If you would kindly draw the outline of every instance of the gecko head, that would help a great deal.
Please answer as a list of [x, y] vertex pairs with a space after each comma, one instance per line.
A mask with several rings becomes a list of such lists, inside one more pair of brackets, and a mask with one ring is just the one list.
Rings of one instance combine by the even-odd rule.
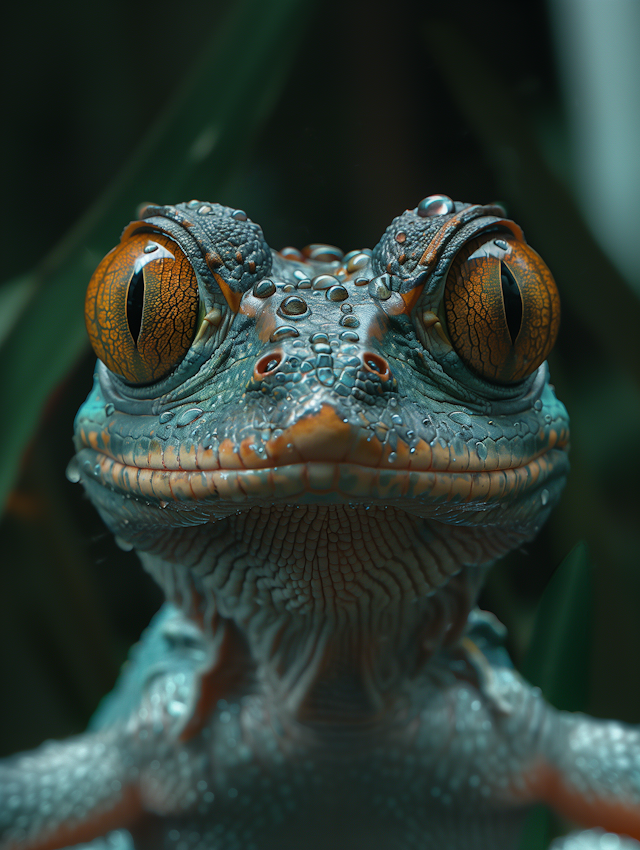
[[[150, 558], [214, 574], [220, 561], [214, 550], [228, 537], [268, 585], [279, 588], [285, 600], [313, 597], [311, 579], [325, 561], [339, 563], [345, 595], [358, 593], [352, 574], [370, 574], [390, 560], [414, 564], [407, 579], [416, 596], [426, 596], [464, 566], [482, 566], [533, 536], [559, 496], [567, 473], [568, 419], [549, 382], [545, 360], [558, 333], [558, 293], [548, 268], [500, 208], [458, 203], [433, 195], [395, 219], [373, 250], [341, 251], [325, 244], [275, 252], [266, 245], [261, 229], [240, 210], [195, 201], [170, 207], [150, 207], [124, 231], [121, 242], [101, 263], [90, 283], [86, 304], [87, 328], [99, 361], [94, 389], [77, 415], [72, 476], [80, 480], [115, 536]], [[302, 573], [287, 591], [287, 574]]]

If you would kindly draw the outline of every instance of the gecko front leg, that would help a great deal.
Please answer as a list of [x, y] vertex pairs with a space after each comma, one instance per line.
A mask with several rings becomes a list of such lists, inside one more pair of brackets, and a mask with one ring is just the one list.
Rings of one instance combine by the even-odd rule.
[[90, 840], [116, 828], [128, 827], [141, 817], [142, 811], [137, 781], [138, 766], [128, 744], [126, 730], [121, 726], [94, 733], [84, 734], [62, 742], [49, 742], [34, 751], [8, 759], [0, 765], [0, 847], [4, 850], [46, 850]]
[[615, 721], [602, 721], [580, 714], [557, 712], [548, 724], [532, 789], [537, 796], [562, 815], [585, 826], [602, 828], [640, 840], [640, 729]]
[[156, 620], [116, 692], [99, 714], [98, 721], [109, 725], [62, 742], [49, 741], [34, 751], [17, 755], [0, 762], [0, 850], [49, 850], [92, 840], [116, 829], [144, 829], [158, 807], [148, 792], [148, 776], [163, 751], [176, 745], [188, 724], [199, 696], [204, 650], [199, 633], [168, 606]]

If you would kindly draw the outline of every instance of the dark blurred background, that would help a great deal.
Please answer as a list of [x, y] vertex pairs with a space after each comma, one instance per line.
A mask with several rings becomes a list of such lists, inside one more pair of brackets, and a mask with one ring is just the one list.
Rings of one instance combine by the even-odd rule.
[[[502, 201], [556, 275], [563, 301], [563, 323], [551, 364], [553, 380], [572, 417], [572, 473], [565, 495], [539, 539], [495, 568], [482, 599], [510, 628], [510, 650], [519, 663], [527, 653], [539, 601], [554, 571], [577, 542], [587, 541], [593, 568], [585, 573], [594, 600], [580, 650], [590, 686], [584, 707], [594, 713], [639, 722], [640, 585], [638, 512], [640, 392], [640, 271], [638, 267], [640, 172], [640, 6], [633, 0], [426, 3], [371, 0], [252, 2], [133, 3], [116, 0], [91, 5], [75, 1], [62, 4], [11, 4], [3, 14], [1, 62], [3, 85], [3, 285], [0, 289], [0, 431], [9, 493], [0, 533], [0, 670], [2, 678], [0, 752], [6, 753], [81, 730], [162, 599], [133, 554], [118, 551], [79, 487], [65, 481], [74, 414], [90, 388], [94, 357], [83, 340], [83, 291], [93, 269], [142, 201], [174, 202], [196, 197], [245, 208], [275, 248], [321, 240], [348, 249], [373, 246], [393, 216], [437, 191], [470, 202]], [[562, 605], [583, 605], [569, 594]]]

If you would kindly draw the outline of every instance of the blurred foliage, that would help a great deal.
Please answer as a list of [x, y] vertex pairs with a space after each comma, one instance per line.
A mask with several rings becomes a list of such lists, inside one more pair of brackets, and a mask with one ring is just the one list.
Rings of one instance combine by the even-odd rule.
[[[494, 567], [482, 599], [509, 627], [512, 654], [521, 663], [536, 631], [535, 612], [554, 569], [583, 537], [593, 558], [592, 651], [580, 654], [590, 676], [589, 711], [639, 721], [640, 683], [632, 673], [640, 644], [638, 486], [640, 463], [638, 444], [640, 357], [636, 342], [640, 305], [586, 228], [561, 169], [568, 147], [545, 4], [495, 0], [442, 4], [397, 0], [391, 13], [383, 0], [328, 0], [315, 10], [308, 2], [191, 2], [186, 12], [163, 0], [151, 6], [115, 0], [92, 6], [74, 1], [60, 6], [10, 7], [4, 29], [5, 120], [13, 133], [3, 136], [3, 195], [12, 209], [3, 226], [6, 284], [0, 288], [0, 416], [5, 475], [22, 462], [2, 526], [2, 589], [0, 596], [0, 661], [12, 700], [4, 702], [0, 749], [8, 752], [81, 729], [102, 693], [110, 688], [129, 643], [138, 636], [160, 599], [133, 556], [118, 551], [78, 489], [64, 480], [74, 413], [90, 387], [93, 359], [82, 340], [82, 294], [91, 270], [142, 201], [172, 202], [194, 196], [245, 208], [275, 248], [322, 240], [348, 249], [373, 245], [392, 217], [434, 191], [471, 201], [502, 200], [556, 275], [563, 300], [563, 324], [551, 365], [554, 382], [572, 417], [572, 472], [564, 498], [537, 540]], [[564, 624], [586, 621], [581, 582], [585, 564], [579, 549], [552, 594], [546, 649], [556, 648]], [[38, 409], [40, 428], [31, 440]]]
[[[224, 21], [151, 126], [116, 177], [52, 253], [48, 254], [30, 275], [8, 283], [0, 293], [0, 311], [4, 316], [4, 332], [0, 339], [0, 386], [12, 401], [10, 417], [0, 417], [0, 443], [5, 449], [5, 461], [0, 469], [0, 505], [4, 502], [26, 440], [32, 433], [37, 415], [54, 385], [64, 376], [87, 342], [81, 310], [86, 281], [101, 258], [113, 245], [115, 238], [141, 201], [197, 194], [198, 187], [206, 185], [211, 193], [224, 191], [231, 173], [280, 91], [305, 20], [313, 5], [299, 0], [279, 0], [269, 5], [259, 0], [243, 0], [229, 9]], [[147, 69], [159, 85], [166, 73], [160, 61], [158, 70]], [[32, 328], [38, 328], [38, 345], [33, 345]]]
[[557, 708], [569, 711], [585, 711], [589, 701], [589, 661], [592, 637], [593, 595], [592, 568], [587, 546], [582, 540], [570, 552], [555, 572], [545, 589], [537, 609], [530, 645], [521, 665], [521, 671], [528, 681], [541, 688], [547, 700]]
[[[568, 711], [584, 711], [589, 703], [589, 664], [591, 653], [593, 605], [593, 568], [586, 543], [582, 540], [566, 556], [548, 583], [537, 607], [531, 640], [520, 668], [526, 679], [541, 689], [546, 699], [557, 708]], [[545, 806], [537, 805], [528, 815], [520, 850], [545, 850], [556, 835], [566, 831], [565, 827]]]

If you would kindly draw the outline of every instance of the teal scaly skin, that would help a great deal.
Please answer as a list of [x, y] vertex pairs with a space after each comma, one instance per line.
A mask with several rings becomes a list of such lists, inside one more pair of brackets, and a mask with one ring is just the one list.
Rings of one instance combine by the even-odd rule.
[[[541, 800], [582, 823], [640, 837], [640, 742], [635, 729], [554, 711], [513, 671], [501, 647], [501, 625], [474, 606], [490, 562], [535, 536], [559, 496], [567, 474], [568, 419], [551, 386], [545, 361], [560, 322], [557, 292], [549, 271], [500, 207], [455, 203], [445, 196], [431, 196], [396, 218], [373, 250], [343, 252], [325, 244], [274, 252], [243, 211], [200, 201], [145, 208], [92, 277], [86, 304], [87, 328], [99, 361], [93, 390], [75, 420], [76, 455], [70, 468], [123, 548], [134, 548], [169, 600], [148, 631], [118, 686], [86, 734], [0, 763], [0, 849], [47, 850], [94, 839], [120, 828], [110, 846], [180, 850], [270, 850], [274, 848], [516, 848], [527, 806]], [[573, 836], [573, 847], [597, 847], [599, 832]]]

